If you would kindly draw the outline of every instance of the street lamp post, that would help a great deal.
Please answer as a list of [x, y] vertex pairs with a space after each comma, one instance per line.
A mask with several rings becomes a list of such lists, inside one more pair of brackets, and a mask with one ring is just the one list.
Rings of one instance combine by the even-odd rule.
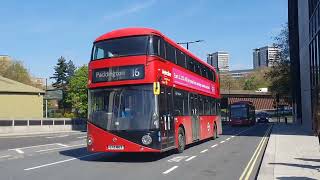
[[187, 46], [187, 50], [189, 48], [189, 44], [201, 42], [205, 41], [203, 40], [195, 40], [197, 41], [193, 41], [181, 42], [176, 43], [179, 44], [186, 44]]

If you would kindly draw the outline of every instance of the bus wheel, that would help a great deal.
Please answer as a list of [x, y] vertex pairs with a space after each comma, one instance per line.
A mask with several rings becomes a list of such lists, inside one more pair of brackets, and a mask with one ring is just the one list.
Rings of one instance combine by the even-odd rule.
[[180, 127], [178, 131], [178, 144], [177, 153], [182, 153], [184, 151], [186, 142], [185, 141], [185, 135], [184, 130]]
[[213, 139], [212, 137], [213, 140], [217, 138], [218, 136], [217, 127], [215, 123], [214, 126]]

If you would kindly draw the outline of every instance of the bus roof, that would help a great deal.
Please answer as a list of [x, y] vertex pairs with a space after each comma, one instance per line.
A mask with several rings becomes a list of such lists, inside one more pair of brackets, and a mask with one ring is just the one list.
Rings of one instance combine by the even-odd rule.
[[156, 35], [161, 36], [164, 40], [168, 42], [176, 48], [180, 50], [189, 56], [213, 70], [214, 70], [215, 74], [217, 74], [215, 68], [199, 58], [194, 55], [189, 51], [183, 47], [167, 37], [159, 31], [154, 29], [148, 28], [135, 27], [131, 28], [125, 28], [112, 31], [102, 35], [103, 36], [98, 37], [94, 42], [102, 41], [104, 40], [117, 38], [121, 37], [145, 35]]

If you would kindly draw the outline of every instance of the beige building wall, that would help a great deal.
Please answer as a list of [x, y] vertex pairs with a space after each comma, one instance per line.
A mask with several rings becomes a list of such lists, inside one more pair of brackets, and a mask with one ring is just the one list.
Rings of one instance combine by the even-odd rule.
[[4, 94], [0, 94], [0, 119], [19, 119], [38, 118], [42, 118], [43, 116], [43, 95], [31, 94], [10, 94], [2, 93]]

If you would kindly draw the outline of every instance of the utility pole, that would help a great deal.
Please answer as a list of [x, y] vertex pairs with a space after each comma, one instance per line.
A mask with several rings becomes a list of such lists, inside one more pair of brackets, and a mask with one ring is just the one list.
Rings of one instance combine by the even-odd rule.
[[176, 43], [179, 44], [186, 44], [186, 48], [189, 49], [189, 44], [201, 42], [205, 41], [203, 40], [197, 40], [195, 41], [180, 42]]
[[[45, 101], [46, 103], [45, 112], [45, 118], [48, 118], [48, 100], [46, 97]], [[47, 79], [46, 77], [46, 81], [45, 84], [46, 82], [45, 87], [45, 91], [47, 94]]]

